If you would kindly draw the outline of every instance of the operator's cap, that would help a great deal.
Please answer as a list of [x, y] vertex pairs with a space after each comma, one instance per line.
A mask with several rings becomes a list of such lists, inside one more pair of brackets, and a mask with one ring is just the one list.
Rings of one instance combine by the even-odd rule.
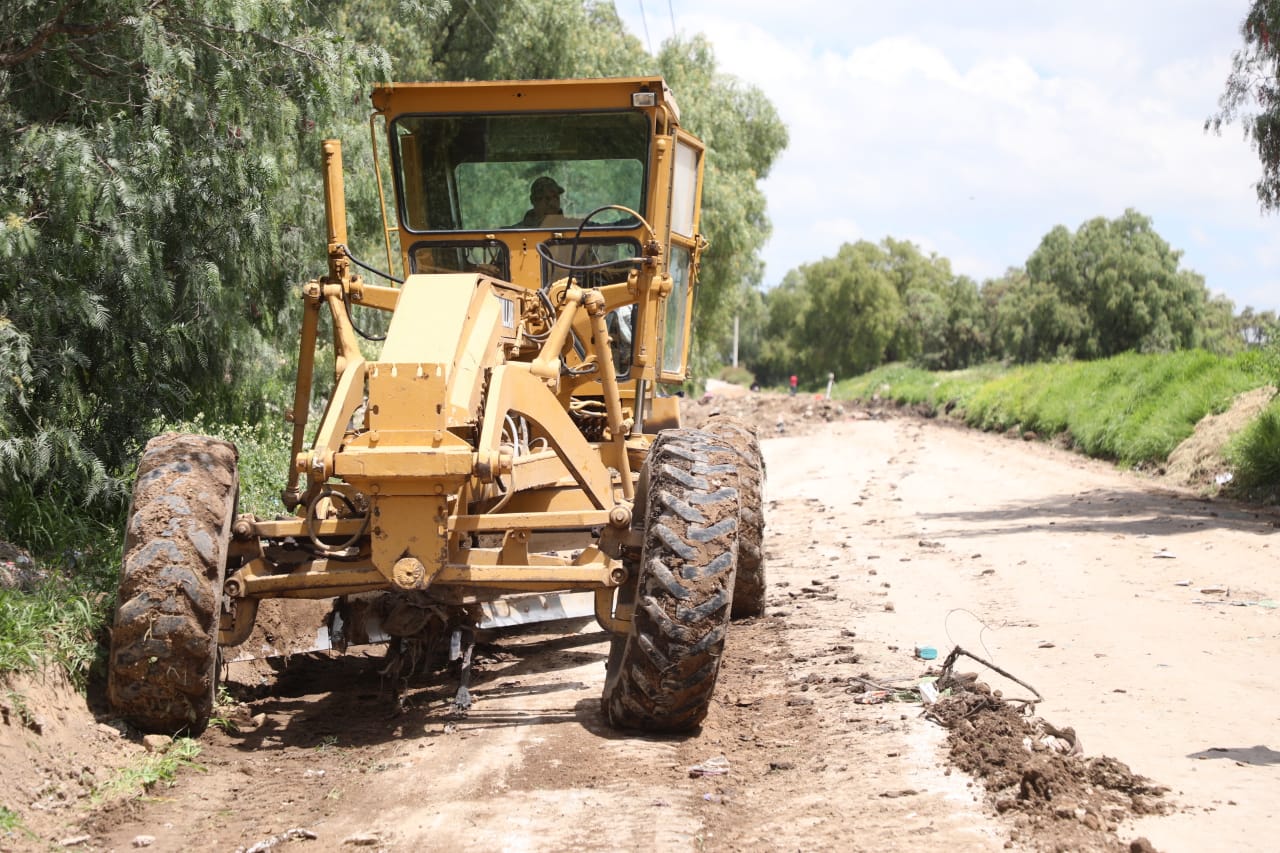
[[542, 176], [534, 180], [532, 184], [530, 193], [531, 197], [536, 197], [547, 191], [550, 191], [557, 195], [563, 194], [565, 191], [554, 179], [548, 176]]

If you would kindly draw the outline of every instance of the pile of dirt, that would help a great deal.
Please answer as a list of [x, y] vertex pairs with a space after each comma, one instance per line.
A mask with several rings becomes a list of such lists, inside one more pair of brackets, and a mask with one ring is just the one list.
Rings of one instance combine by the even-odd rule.
[[1150, 851], [1154, 848], [1142, 837], [1126, 844], [1116, 834], [1120, 825], [1131, 818], [1170, 812], [1173, 807], [1162, 797], [1168, 790], [1133, 772], [1123, 763], [1108, 756], [1086, 757], [1073, 729], [1057, 727], [1038, 717], [1028, 715], [970, 673], [952, 675], [945, 665], [937, 686], [951, 693], [932, 706], [927, 716], [948, 728], [949, 762], [983, 783], [989, 800], [997, 812], [1013, 822], [1010, 841], [1044, 850]]
[[1223, 485], [1231, 469], [1224, 456], [1225, 449], [1232, 438], [1240, 432], [1269, 405], [1276, 392], [1275, 387], [1265, 386], [1239, 395], [1224, 413], [1207, 415], [1198, 422], [1191, 436], [1184, 440], [1170, 455], [1164, 469], [1165, 476], [1181, 485], [1199, 489], [1214, 488]]
[[855, 417], [871, 417], [861, 404], [826, 399], [824, 395], [791, 395], [753, 391], [721, 383], [698, 399], [686, 399], [681, 406], [682, 420], [688, 427], [699, 428], [711, 417], [718, 414], [735, 416], [755, 426], [761, 439], [785, 435], [802, 435], [811, 433], [830, 422]]

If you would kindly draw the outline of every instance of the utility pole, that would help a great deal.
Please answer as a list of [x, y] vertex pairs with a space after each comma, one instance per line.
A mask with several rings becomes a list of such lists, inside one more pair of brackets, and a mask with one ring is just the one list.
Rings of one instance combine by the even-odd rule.
[[738, 365], [738, 353], [739, 331], [739, 317], [735, 314], [734, 323], [733, 345], [732, 354], [732, 366], [736, 368]]

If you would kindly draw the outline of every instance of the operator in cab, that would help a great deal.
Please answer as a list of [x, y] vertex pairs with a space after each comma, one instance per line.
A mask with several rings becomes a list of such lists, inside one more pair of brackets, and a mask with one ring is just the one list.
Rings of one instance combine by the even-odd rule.
[[530, 192], [530, 202], [532, 206], [525, 214], [517, 227], [540, 227], [548, 217], [563, 217], [561, 197], [565, 190], [550, 176], [542, 176], [533, 181]]

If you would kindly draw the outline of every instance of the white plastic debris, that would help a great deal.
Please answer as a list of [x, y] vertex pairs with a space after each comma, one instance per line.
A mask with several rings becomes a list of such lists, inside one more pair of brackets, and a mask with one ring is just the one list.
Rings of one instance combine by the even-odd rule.
[[695, 777], [725, 775], [729, 774], [730, 766], [728, 759], [724, 756], [720, 755], [708, 759], [689, 768], [689, 773], [690, 777]]

